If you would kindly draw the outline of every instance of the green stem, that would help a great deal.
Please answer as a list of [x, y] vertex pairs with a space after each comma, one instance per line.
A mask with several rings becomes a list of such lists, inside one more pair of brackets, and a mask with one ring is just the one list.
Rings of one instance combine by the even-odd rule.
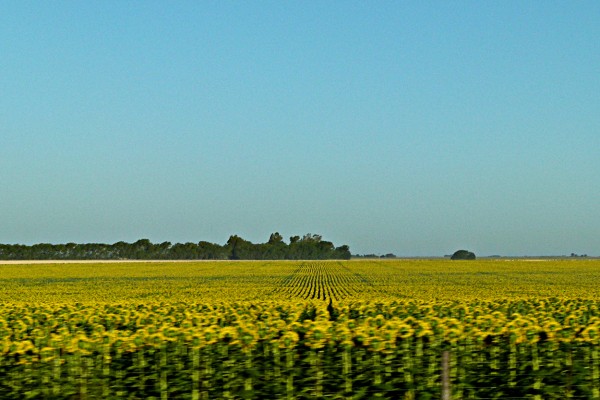
[[351, 357], [350, 348], [348, 347], [344, 350], [343, 355], [343, 373], [345, 385], [345, 392], [347, 400], [352, 400], [352, 390], [351, 363]]
[[286, 394], [287, 400], [294, 400], [294, 374], [293, 370], [294, 366], [293, 355], [292, 351], [290, 349], [286, 349], [286, 369], [288, 374], [286, 384]]
[[167, 353], [166, 344], [162, 344], [160, 352], [160, 390], [161, 400], [168, 400], [168, 392], [167, 369]]

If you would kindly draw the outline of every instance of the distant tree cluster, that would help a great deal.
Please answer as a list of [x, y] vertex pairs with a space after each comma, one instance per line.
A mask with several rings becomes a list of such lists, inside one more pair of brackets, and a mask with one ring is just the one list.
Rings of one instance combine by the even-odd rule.
[[367, 258], [371, 259], [376, 258], [382, 258], [384, 259], [386, 258], [393, 259], [398, 257], [396, 255], [392, 253], [388, 253], [383, 255], [379, 255], [372, 253], [368, 253], [370, 254], [362, 254], [364, 255], [357, 254], [352, 256], [352, 257], [357, 258]]
[[96, 259], [100, 260], [109, 259], [155, 259], [159, 260], [180, 259], [198, 260], [221, 259], [243, 260], [308, 259], [349, 259], [351, 255], [349, 247], [345, 244], [336, 248], [332, 242], [323, 240], [320, 235], [308, 234], [301, 236], [291, 236], [289, 244], [285, 243], [283, 237], [277, 232], [270, 235], [268, 242], [257, 244], [252, 243], [236, 235], [231, 236], [225, 245], [221, 245], [204, 241], [172, 244], [171, 242], [153, 243], [146, 239], [141, 239], [133, 243], [127, 243], [122, 241], [112, 244], [89, 243], [85, 244], [68, 243], [64, 244], [52, 244], [18, 245], [0, 244], [0, 259], [7, 260], [73, 260]]
[[465, 250], [458, 250], [451, 256], [451, 260], [474, 260], [476, 259], [476, 255], [472, 252]]
[[579, 255], [575, 253], [571, 253], [570, 257], [588, 257], [587, 254], [585, 254]]

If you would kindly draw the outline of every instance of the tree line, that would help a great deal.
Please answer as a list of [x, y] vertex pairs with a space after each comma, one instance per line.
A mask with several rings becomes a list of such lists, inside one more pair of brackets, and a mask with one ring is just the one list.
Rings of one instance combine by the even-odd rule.
[[350, 259], [351, 255], [349, 246], [345, 245], [335, 247], [333, 243], [325, 240], [319, 235], [309, 233], [303, 236], [292, 236], [287, 244], [279, 233], [274, 232], [266, 243], [255, 244], [236, 235], [231, 235], [226, 244], [221, 245], [204, 241], [171, 244], [171, 242], [153, 243], [147, 239], [141, 239], [132, 243], [120, 241], [113, 244], [92, 243], [80, 244], [75, 243], [59, 244], [53, 244], [43, 243], [31, 245], [9, 244], [0, 244], [0, 260], [76, 260], [96, 259], [100, 260], [143, 259], [169, 260], [173, 259], [202, 260], [278, 260], [287, 259], [291, 260], [308, 259]]

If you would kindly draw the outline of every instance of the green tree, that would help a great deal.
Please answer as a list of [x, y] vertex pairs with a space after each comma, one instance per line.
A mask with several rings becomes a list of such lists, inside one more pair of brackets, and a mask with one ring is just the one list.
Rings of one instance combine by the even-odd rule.
[[254, 257], [253, 244], [236, 235], [232, 235], [228, 240], [226, 246], [229, 251], [229, 258], [233, 260], [253, 259]]
[[475, 254], [472, 252], [465, 250], [458, 250], [451, 256], [451, 260], [475, 260], [476, 258]]
[[337, 247], [335, 250], [335, 258], [340, 259], [345, 259], [347, 260], [351, 258], [351, 254], [350, 249], [348, 245], [344, 245]]
[[279, 232], [275, 232], [270, 235], [268, 242], [268, 244], [274, 245], [275, 244], [283, 243], [283, 239], [282, 235], [279, 234]]

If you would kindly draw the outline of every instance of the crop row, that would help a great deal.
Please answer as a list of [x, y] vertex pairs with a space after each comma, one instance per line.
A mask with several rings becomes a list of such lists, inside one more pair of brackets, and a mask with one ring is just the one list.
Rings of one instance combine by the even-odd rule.
[[288, 347], [274, 342], [260, 341], [251, 349], [229, 342], [224, 338], [210, 345], [199, 347], [177, 340], [131, 347], [125, 342], [116, 342], [109, 346], [84, 346], [79, 350], [62, 354], [57, 351], [45, 350], [45, 360], [34, 363], [19, 363], [4, 359], [0, 365], [0, 395], [3, 399], [42, 398], [163, 398], [191, 399], [250, 398], [254, 399], [275, 398], [299, 399], [328, 397], [352, 399], [375, 398], [393, 399], [440, 398], [444, 370], [443, 355], [446, 350], [450, 355], [446, 373], [450, 379], [453, 398], [528, 398], [551, 399], [578, 398], [592, 399], [600, 397], [598, 373], [600, 363], [597, 346], [585, 343], [558, 345], [550, 343], [482, 347], [474, 344], [456, 344], [445, 348], [422, 339], [407, 340], [393, 351], [379, 352], [359, 345], [347, 346], [328, 344], [319, 349], [304, 346]]
[[600, 260], [527, 262], [523, 261], [486, 261], [466, 262], [442, 260], [361, 260], [357, 261], [283, 262], [228, 262], [78, 264], [0, 265], [0, 298], [3, 302], [27, 304], [117, 303], [124, 302], [160, 302], [213, 303], [223, 301], [262, 301], [270, 299], [283, 301], [293, 298], [300, 300], [332, 299], [336, 302], [369, 300], [389, 302], [400, 299], [414, 299], [430, 301], [455, 300], [467, 301], [480, 300], [545, 298], [600, 299]]
[[362, 282], [346, 269], [338, 264], [326, 263], [317, 263], [313, 262], [300, 264], [290, 276], [286, 278], [282, 285], [274, 289], [274, 293], [284, 294], [295, 297], [307, 300], [326, 300], [339, 301], [354, 296], [358, 296], [362, 288]]
[[201, 304], [181, 304], [155, 303], [124, 305], [2, 306], [0, 310], [0, 373], [3, 377], [0, 392], [1, 398], [17, 398], [29, 389], [32, 397], [53, 398], [76, 393], [80, 397], [130, 397], [219, 398], [218, 392], [225, 398], [305, 397], [318, 398], [327, 394], [356, 399], [376, 393], [388, 398], [409, 398], [426, 394], [437, 396], [441, 389], [442, 353], [449, 350], [452, 360], [448, 368], [454, 394], [461, 398], [488, 397], [493, 391], [507, 397], [534, 395], [544, 398], [560, 398], [565, 395], [598, 398], [600, 305], [597, 301], [552, 299], [547, 301], [447, 302], [435, 304], [419, 301], [401, 301], [389, 303], [356, 302], [338, 306], [332, 316], [323, 302], [299, 304], [277, 302]]
[[341, 262], [235, 262], [0, 266], [0, 398], [184, 398], [195, 399], [232, 398], [391, 398], [440, 398], [443, 376], [449, 381], [454, 398], [599, 398], [600, 281], [597, 261], [566, 262], [485, 261], [472, 263], [440, 260], [386, 261], [377, 260]]

